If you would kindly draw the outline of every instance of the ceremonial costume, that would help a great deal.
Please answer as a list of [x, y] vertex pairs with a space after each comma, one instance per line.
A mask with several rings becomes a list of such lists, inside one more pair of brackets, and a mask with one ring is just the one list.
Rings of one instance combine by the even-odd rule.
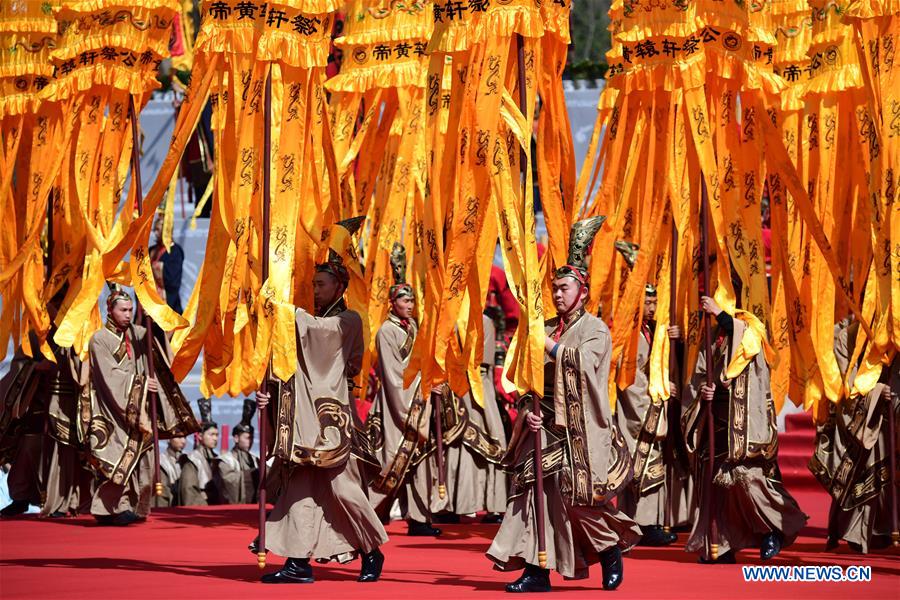
[[448, 511], [457, 515], [465, 515], [483, 511], [496, 514], [506, 511], [508, 479], [499, 464], [506, 450], [506, 436], [496, 400], [492, 371], [496, 346], [494, 323], [485, 315], [484, 320], [484, 348], [479, 380], [470, 382], [471, 386], [478, 385], [483, 389], [484, 407], [479, 406], [473, 401], [471, 393], [461, 397], [449, 394], [442, 398], [443, 428], [447, 470]]
[[[14, 516], [27, 511], [29, 505], [41, 505], [44, 488], [43, 471], [42, 467], [43, 461], [44, 433], [47, 414], [48, 399], [46, 395], [46, 386], [41, 384], [45, 374], [38, 369], [43, 362], [40, 357], [30, 358], [20, 348], [12, 359], [9, 371], [0, 382], [0, 398], [2, 405], [0, 416], [0, 464], [12, 463], [7, 480], [12, 504], [4, 508], [2, 516]], [[33, 338], [32, 348], [36, 348], [36, 338]]]
[[[81, 439], [85, 440], [90, 453], [90, 463], [100, 481], [92, 499], [91, 512], [102, 523], [126, 524], [149, 514], [152, 483], [153, 461], [149, 398], [157, 397], [158, 430], [160, 439], [187, 435], [198, 430], [198, 425], [168, 366], [167, 357], [157, 343], [153, 345], [155, 373], [159, 388], [158, 394], [152, 395], [147, 392], [146, 328], [132, 324], [121, 332], [109, 318], [104, 327], [93, 335], [89, 344], [90, 374], [88, 393], [81, 396], [79, 410]], [[131, 301], [123, 292], [113, 292], [107, 303], [109, 310], [119, 301]]]
[[[763, 351], [765, 333], [760, 323], [747, 313], [739, 312], [736, 319], [724, 311], [718, 314], [719, 334], [713, 346], [711, 365], [715, 390], [712, 408], [715, 431], [716, 452], [711, 502], [718, 532], [717, 538], [719, 562], [734, 562], [734, 552], [749, 547], [760, 547], [762, 559], [770, 558], [792, 543], [808, 518], [783, 486], [777, 468], [777, 438], [776, 415], [769, 383], [769, 371]], [[705, 427], [701, 427], [704, 405], [699, 393], [705, 379], [708, 360], [702, 347], [685, 397], [692, 400], [682, 419], [687, 444], [698, 470], [695, 475], [699, 495], [708, 480], [708, 444]], [[685, 549], [700, 554], [703, 561], [710, 560], [709, 519], [706, 507], [700, 503], [692, 532]]]
[[[567, 578], [587, 578], [590, 564], [603, 562], [604, 587], [615, 588], [621, 580], [621, 551], [632, 547], [642, 537], [638, 526], [610, 502], [632, 478], [631, 459], [624, 439], [613, 417], [608, 396], [611, 343], [609, 330], [602, 320], [587, 313], [579, 303], [564, 315], [546, 321], [545, 332], [557, 342], [553, 352], [545, 355], [545, 389], [541, 405], [544, 488], [545, 502], [543, 519], [546, 527], [547, 566]], [[524, 418], [530, 411], [530, 399], [521, 404], [504, 462], [513, 472], [511, 493], [502, 525], [487, 553], [498, 569], [505, 570], [527, 569], [521, 579], [507, 587], [507, 591], [545, 591], [549, 589], [548, 572], [535, 566], [539, 564], [534, 495], [534, 452], [535, 434], [528, 430]], [[558, 270], [555, 278], [573, 277], [581, 288], [586, 285], [585, 251], [604, 218], [596, 217], [574, 224], [570, 245], [569, 265]]]
[[[900, 394], [900, 362], [895, 358], [889, 366], [883, 367], [881, 380], [865, 395], [859, 394], [837, 403], [828, 402], [824, 409], [827, 413], [824, 422], [817, 426], [816, 450], [809, 464], [810, 470], [832, 497], [828, 528], [828, 548], [836, 547], [839, 540], [844, 540], [856, 551], [867, 553], [870, 549], [888, 546], [890, 539], [891, 520], [890, 509], [890, 453], [887, 419], [894, 419], [895, 424], [900, 423], [900, 405], [895, 394]], [[835, 339], [835, 356], [849, 389], [853, 389], [859, 364], [851, 364], [859, 328], [858, 322], [838, 324]], [[893, 395], [889, 400], [883, 396], [886, 389]], [[894, 448], [900, 448], [900, 439], [896, 439]], [[897, 425], [895, 434], [900, 431]]]
[[153, 498], [153, 507], [173, 507], [182, 505], [180, 490], [180, 480], [182, 472], [181, 461], [184, 455], [182, 451], [177, 451], [169, 445], [165, 451], [160, 454], [160, 480], [163, 487], [163, 495]]
[[[180, 500], [183, 506], [200, 506], [215, 505], [223, 503], [221, 485], [221, 480], [218, 473], [219, 467], [219, 458], [215, 449], [204, 446], [198, 438], [193, 450], [179, 459], [182, 469], [178, 485]], [[211, 400], [202, 398], [197, 401], [201, 419], [200, 430], [201, 435], [212, 429], [218, 429], [217, 423], [212, 420]]]
[[[359, 372], [363, 352], [362, 321], [358, 314], [347, 309], [342, 297], [316, 317], [301, 309], [296, 310], [296, 328], [298, 349], [297, 370], [290, 380], [279, 386], [279, 392], [272, 405], [275, 436], [273, 452], [281, 478], [281, 490], [266, 523], [266, 545], [272, 552], [289, 558], [281, 572], [264, 576], [263, 582], [313, 581], [309, 560], [349, 562], [359, 553], [364, 554], [364, 567], [370, 559], [384, 560], [377, 548], [387, 541], [387, 535], [349, 463], [353, 443], [354, 425], [347, 380]], [[317, 267], [317, 271], [333, 274], [345, 287], [349, 277], [344, 266], [334, 259]]]
[[81, 370], [81, 362], [71, 349], [55, 348], [56, 365], [44, 374], [44, 382], [49, 387], [41, 387], [49, 393], [47, 438], [45, 439], [44, 456], [46, 477], [44, 481], [45, 497], [41, 512], [42, 516], [57, 516], [89, 512], [92, 493], [93, 474], [83, 466], [82, 445], [78, 439], [77, 420], [78, 400], [81, 388], [78, 382]]
[[[259, 479], [259, 458], [248, 451], [242, 449], [235, 445], [232, 449], [219, 456], [218, 473], [223, 504], [241, 504], [256, 503]], [[248, 432], [252, 444], [254, 430], [250, 423], [253, 415], [256, 410], [256, 403], [252, 400], [246, 399], [244, 403], [242, 420], [233, 430], [233, 435], [238, 436]]]
[[[666, 518], [666, 470], [663, 453], [663, 442], [668, 434], [667, 407], [665, 403], [653, 401], [649, 392], [650, 354], [653, 340], [652, 323], [647, 321], [645, 316], [639, 330], [634, 383], [619, 393], [616, 414], [634, 463], [634, 478], [623, 491], [618, 502], [618, 507], [641, 527], [644, 534], [642, 544], [656, 546], [671, 544], [678, 536], [662, 531]], [[622, 254], [629, 268], [633, 269], [637, 256], [638, 245], [618, 240], [616, 247]], [[648, 284], [645, 288], [645, 295], [651, 299], [656, 297], [656, 289]]]

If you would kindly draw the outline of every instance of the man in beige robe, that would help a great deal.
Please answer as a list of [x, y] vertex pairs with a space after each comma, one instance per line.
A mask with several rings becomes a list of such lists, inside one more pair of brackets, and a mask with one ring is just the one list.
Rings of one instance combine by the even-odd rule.
[[485, 406], [479, 406], [473, 399], [472, 393], [459, 397], [449, 393], [443, 396], [443, 431], [446, 456], [447, 505], [445, 509], [450, 516], [438, 522], [459, 523], [459, 516], [486, 511], [485, 522], [499, 522], [506, 508], [508, 479], [499, 464], [506, 450], [506, 437], [494, 388], [493, 369], [496, 347], [495, 326], [487, 316], [483, 316], [484, 346], [479, 380], [470, 382], [471, 386], [481, 386]]
[[[287, 382], [278, 385], [279, 390], [272, 406], [274, 435], [272, 452], [281, 481], [281, 490], [267, 520], [266, 545], [268, 550], [288, 558], [280, 571], [262, 576], [263, 583], [310, 583], [314, 581], [310, 560], [347, 562], [362, 554], [361, 582], [378, 581], [385, 558], [378, 548], [387, 541], [387, 535], [368, 499], [359, 477], [349, 466], [354, 434], [354, 422], [347, 379], [359, 373], [363, 350], [362, 320], [358, 314], [347, 309], [342, 296], [349, 281], [349, 272], [335, 256], [326, 263], [317, 265], [312, 287], [318, 317], [299, 309], [295, 312], [298, 355], [296, 374]], [[257, 394], [258, 405], [265, 410], [271, 398], [266, 391]]]
[[157, 343], [153, 343], [155, 373], [147, 373], [147, 358], [146, 329], [132, 324], [133, 303], [125, 292], [114, 290], [107, 300], [108, 318], [105, 326], [93, 335], [89, 344], [90, 364], [88, 388], [81, 396], [79, 410], [79, 432], [90, 453], [90, 463], [100, 482], [93, 495], [91, 512], [100, 524], [124, 526], [146, 518], [149, 513], [153, 479], [153, 441], [149, 402], [152, 397], [157, 401], [159, 439], [186, 435], [198, 430], [198, 425], [168, 366], [168, 355]]
[[[782, 484], [777, 468], [777, 435], [776, 416], [769, 383], [769, 372], [765, 355], [765, 330], [753, 316], [741, 311], [734, 317], [721, 310], [712, 298], [703, 296], [700, 306], [717, 320], [718, 327], [711, 361], [701, 347], [694, 373], [685, 392], [685, 400], [691, 402], [681, 420], [686, 440], [697, 470], [695, 477], [700, 497], [709, 480], [707, 428], [701, 426], [707, 402], [711, 402], [715, 431], [715, 455], [713, 484], [709, 494], [709, 507], [700, 502], [692, 532], [685, 547], [685, 551], [698, 553], [703, 563], [735, 563], [735, 552], [748, 547], [759, 547], [761, 560], [769, 560], [793, 542], [808, 518]], [[714, 516], [718, 537], [710, 539], [710, 513]], [[711, 363], [713, 386], [706, 385], [706, 366]], [[711, 544], [718, 544], [718, 557], [711, 557]], [[748, 344], [741, 345], [746, 336]]]
[[257, 503], [257, 493], [259, 474], [259, 459], [250, 452], [253, 442], [254, 429], [250, 424], [252, 417], [256, 410], [256, 403], [250, 399], [245, 399], [242, 418], [240, 423], [236, 425], [232, 431], [233, 447], [219, 457], [218, 474], [223, 503], [230, 504], [248, 504]]
[[[568, 578], [587, 578], [590, 564], [601, 562], [603, 587], [610, 590], [619, 587], [623, 577], [622, 551], [631, 548], [642, 537], [638, 526], [611, 503], [632, 475], [631, 457], [611, 411], [608, 389], [612, 338], [606, 324], [583, 309], [588, 296], [586, 249], [604, 220], [602, 216], [575, 223], [570, 239], [569, 264], [557, 270], [553, 283], [553, 300], [559, 316], [546, 322], [545, 387], [539, 413], [532, 412], [531, 398], [523, 398], [504, 462], [513, 470], [512, 488], [504, 520], [486, 555], [503, 571], [525, 569], [521, 578], [505, 587], [509, 593], [550, 591], [549, 568]], [[534, 497], [534, 445], [537, 432], [543, 449], [544, 509], [542, 517], [546, 528], [547, 569], [540, 567]]]
[[395, 283], [389, 291], [391, 311], [376, 335], [376, 371], [380, 384], [366, 421], [366, 433], [381, 466], [380, 472], [370, 482], [369, 499], [382, 520], [386, 520], [395, 499], [399, 498], [401, 512], [408, 525], [408, 536], [437, 536], [441, 531], [431, 526], [432, 512], [437, 495], [435, 458], [430, 440], [432, 420], [432, 402], [422, 396], [418, 374], [408, 387], [404, 387], [404, 376], [418, 330], [414, 316], [415, 300], [412, 288], [402, 280], [401, 272], [405, 273], [405, 253], [397, 243], [392, 254], [392, 263], [395, 273]]
[[200, 430], [195, 437], [194, 449], [189, 453], [181, 457], [181, 474], [178, 485], [180, 499], [182, 506], [204, 506], [222, 504], [221, 481], [218, 474], [219, 466], [219, 457], [216, 451], [219, 443], [219, 434], [217, 422], [212, 421], [210, 399], [199, 399], [198, 404], [201, 415]]
[[[857, 394], [838, 403], [822, 402], [821, 409], [825, 414], [817, 427], [816, 448], [809, 464], [810, 470], [832, 497], [829, 519], [827, 549], [834, 549], [842, 539], [856, 552], [864, 553], [890, 545], [891, 517], [890, 510], [890, 453], [888, 418], [900, 425], [900, 402], [896, 399], [900, 391], [900, 363], [895, 356], [889, 365], [883, 366], [880, 381], [865, 395]], [[853, 389], [859, 365], [853, 362], [854, 350], [858, 341], [859, 322], [854, 320], [846, 320], [836, 325], [835, 354], [838, 365], [849, 389]], [[895, 449], [900, 448], [900, 437], [895, 442]], [[895, 435], [900, 434], [900, 426], [896, 426]]]
[[170, 507], [181, 506], [179, 484], [182, 471], [181, 462], [187, 438], [180, 436], [171, 438], [168, 442], [166, 450], [160, 454], [160, 478], [163, 489], [163, 494], [153, 498], [153, 507]]
[[677, 540], [677, 535], [663, 530], [667, 517], [666, 468], [663, 452], [663, 442], [668, 434], [668, 426], [665, 402], [654, 402], [649, 393], [650, 354], [653, 336], [651, 328], [655, 322], [656, 300], [656, 290], [651, 286], [646, 286], [643, 314], [639, 333], [634, 383], [618, 394], [617, 416], [623, 420], [620, 424], [630, 451], [634, 465], [634, 478], [619, 497], [618, 507], [639, 525], [643, 534], [640, 545], [651, 546], [666, 546]]

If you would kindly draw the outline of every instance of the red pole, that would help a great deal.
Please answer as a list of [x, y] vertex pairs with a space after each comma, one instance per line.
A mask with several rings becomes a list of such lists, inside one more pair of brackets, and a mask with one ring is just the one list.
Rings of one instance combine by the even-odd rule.
[[[143, 202], [140, 157], [140, 145], [138, 114], [135, 107], [134, 96], [129, 96], [129, 114], [133, 139], [131, 156], [132, 164], [132, 183], [135, 187], [135, 192], [137, 211], [140, 216], [143, 212]], [[154, 468], [153, 480], [155, 496], [162, 496], [163, 492], [160, 475], [158, 416], [157, 407], [158, 399], [156, 393], [148, 393], [148, 400], [150, 404], [150, 413], [153, 444]], [[153, 377], [155, 371], [153, 349], [153, 324], [151, 316], [143, 310], [144, 316], [144, 324], [146, 331], [146, 361], [147, 377]]]
[[[669, 327], [674, 326], [677, 321], [677, 278], [678, 244], [677, 228], [673, 217], [671, 232], [670, 267], [669, 314]], [[680, 390], [675, 386], [680, 385], [681, 380], [674, 343], [670, 339], [669, 356], [669, 380], [673, 385], [674, 398], [678, 399]], [[664, 532], [670, 533], [673, 519], [671, 500], [668, 496], [665, 503], [664, 526]], [[672, 413], [666, 405], [666, 415]]]
[[890, 455], [889, 461], [890, 469], [890, 487], [891, 517], [891, 536], [893, 545], [896, 547], [900, 546], [900, 527], [898, 527], [898, 505], [896, 473], [897, 469], [896, 458], [897, 449], [896, 446], [896, 423], [895, 406], [898, 401], [898, 394], [892, 393], [886, 409], [888, 425], [888, 432], [889, 440], [888, 447]]
[[[269, 275], [269, 259], [271, 180], [270, 173], [271, 165], [272, 83], [270, 70], [266, 80], [264, 103], [264, 143], [263, 168], [262, 243], [262, 279], [264, 285]], [[266, 411], [261, 406], [258, 410], [258, 423], [260, 450], [258, 500], [258, 536], [257, 557], [259, 569], [264, 569], [266, 565], [266, 541], [265, 537], [266, 515], [266, 489], [265, 485], [267, 468], [267, 434]], [[261, 388], [266, 392], [269, 387], [269, 369], [267, 369]]]
[[[718, 536], [717, 525], [713, 509], [713, 485], [715, 458], [715, 428], [713, 418], [712, 401], [707, 401], [705, 410], [708, 445], [708, 474], [703, 490], [703, 502], [707, 512], [708, 520], [708, 537], [710, 558], [715, 561], [718, 557]], [[704, 280], [705, 294], [711, 297], [710, 269], [708, 235], [708, 194], [705, 179], [701, 179], [701, 246], [704, 274]], [[709, 313], [704, 312], [706, 371], [706, 386], [713, 386], [712, 328]]]

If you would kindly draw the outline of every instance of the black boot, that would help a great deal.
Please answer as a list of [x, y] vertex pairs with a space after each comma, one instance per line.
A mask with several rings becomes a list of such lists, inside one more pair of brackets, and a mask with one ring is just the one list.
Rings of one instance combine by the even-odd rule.
[[262, 576], [260, 581], [267, 584], [284, 583], [314, 583], [313, 573], [308, 559], [304, 559], [288, 558], [283, 567], [280, 571], [268, 574]]
[[701, 564], [735, 564], [736, 560], [733, 552], [734, 551], [730, 550], [725, 553], [718, 556], [716, 560], [705, 558], [701, 556], [698, 562]]
[[362, 563], [360, 575], [358, 579], [359, 582], [376, 582], [380, 577], [384, 562], [384, 554], [377, 548], [370, 552], [362, 555]]
[[482, 518], [481, 523], [486, 524], [502, 524], [503, 520], [503, 514], [499, 513], [488, 513]]
[[0, 511], [0, 516], [5, 518], [18, 516], [28, 511], [29, 505], [29, 501], [17, 500], [13, 500], [11, 504], [8, 505]]
[[643, 534], [639, 545], [643, 546], [656, 547], [668, 546], [677, 540], [677, 535], [670, 532], [665, 532], [661, 526], [655, 525], [650, 526], [640, 526]]
[[778, 531], [773, 531], [764, 536], [760, 549], [760, 556], [761, 560], [769, 560], [779, 554], [783, 546], [783, 535]]
[[617, 546], [613, 547], [601, 553], [600, 560], [602, 569], [603, 585], [603, 589], [611, 591], [616, 589], [622, 583], [623, 577], [623, 569], [622, 554], [621, 549]]
[[552, 591], [549, 577], [549, 570], [538, 567], [527, 563], [523, 574], [514, 582], [506, 585], [506, 591], [510, 593], [547, 592]]
[[460, 524], [460, 517], [458, 514], [450, 513], [441, 513], [433, 516], [433, 522], [440, 524]]
[[114, 521], [115, 515], [95, 515], [95, 519], [98, 525], [103, 526], [110, 526], [114, 525]]
[[408, 522], [408, 531], [407, 535], [411, 536], [430, 537], [434, 537], [438, 536], [442, 533], [440, 529], [435, 528], [428, 524], [410, 520]]
[[112, 520], [112, 525], [122, 527], [130, 525], [137, 522], [142, 519], [134, 512], [129, 510], [115, 515]]

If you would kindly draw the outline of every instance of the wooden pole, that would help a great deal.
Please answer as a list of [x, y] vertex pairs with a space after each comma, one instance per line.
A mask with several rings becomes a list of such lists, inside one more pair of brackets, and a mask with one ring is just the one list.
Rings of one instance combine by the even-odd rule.
[[[261, 256], [263, 286], [267, 282], [269, 275], [270, 208], [271, 202], [271, 139], [272, 117], [272, 84], [271, 66], [266, 80], [264, 102], [264, 143], [263, 164], [262, 233], [262, 249]], [[267, 466], [266, 462], [268, 449], [266, 409], [259, 407], [257, 424], [259, 432], [260, 453], [258, 499], [258, 532], [257, 559], [260, 570], [265, 568], [267, 551], [265, 534], [266, 522], [266, 482]], [[266, 393], [269, 388], [270, 372], [268, 367], [261, 387]]]
[[[673, 217], [671, 232], [670, 269], [669, 312], [669, 327], [674, 326], [677, 321], [677, 278], [678, 244], [677, 228]], [[670, 339], [669, 350], [669, 380], [673, 385], [674, 398], [680, 403], [680, 396], [678, 386], [681, 382], [675, 345]], [[673, 520], [670, 492], [667, 488], [664, 518], [664, 531], [670, 534]], [[667, 406], [665, 411], [667, 416], [672, 414], [671, 406]], [[674, 444], [670, 443], [668, 447], [673, 448]], [[668, 401], [672, 402], [672, 395]], [[669, 332], [664, 332], [667, 337]], [[675, 456], [674, 450], [671, 455]], [[671, 419], [669, 423], [671, 428]]]
[[[542, 433], [539, 431], [534, 433], [535, 487], [535, 511], [539, 566], [545, 569], [547, 564], [546, 537], [544, 515], [544, 492], [542, 450]], [[517, 60], [517, 82], [519, 93], [519, 107], [527, 121], [528, 105], [525, 71], [524, 40], [521, 34], [516, 34]], [[527, 186], [532, 184], [532, 178], [528, 172], [527, 156], [524, 146], [520, 151], [520, 177], [522, 186], [523, 202], [527, 196]], [[541, 396], [537, 393], [532, 393], [532, 411], [535, 415], [540, 414], [540, 400]], [[525, 136], [530, 144], [531, 131], [527, 131]]]
[[[713, 485], [715, 458], [715, 429], [713, 417], [712, 401], [707, 401], [705, 411], [708, 446], [708, 471], [706, 481], [703, 487], [702, 501], [708, 515], [708, 537], [710, 558], [714, 561], [718, 558], [718, 538], [717, 525], [713, 509]], [[705, 178], [701, 182], [701, 209], [700, 213], [701, 227], [701, 247], [704, 276], [704, 294], [712, 298], [710, 275], [709, 249], [708, 238], [708, 193]], [[707, 386], [713, 386], [712, 357], [712, 334], [711, 315], [704, 311], [704, 321], [706, 368], [706, 374], [705, 381]]]
[[[129, 96], [129, 115], [133, 139], [131, 156], [132, 164], [132, 183], [135, 187], [135, 193], [138, 215], [143, 214], [143, 202], [140, 157], [141, 144], [138, 117], [133, 96]], [[153, 477], [154, 491], [156, 496], [162, 496], [163, 490], [160, 475], [159, 444], [158, 415], [158, 399], [157, 394], [152, 392], [148, 393], [153, 443], [154, 469]], [[152, 319], [149, 314], [142, 310], [145, 329], [147, 378], [153, 377], [155, 372], [153, 349], [154, 339]]]
[[891, 516], [891, 536], [893, 545], [896, 547], [900, 546], [900, 527], [898, 527], [898, 498], [896, 474], [897, 469], [896, 456], [897, 451], [896, 442], [896, 421], [895, 406], [898, 401], [898, 394], [892, 393], [886, 409], [888, 428], [889, 444], [888, 442], [890, 472], [889, 476], [890, 490]]
[[434, 423], [436, 442], [436, 459], [438, 474], [438, 492], [441, 499], [445, 498], [447, 494], [446, 485], [446, 475], [444, 463], [444, 455], [441, 408], [442, 408], [442, 395], [440, 392], [432, 391], [431, 398], [432, 399]]

